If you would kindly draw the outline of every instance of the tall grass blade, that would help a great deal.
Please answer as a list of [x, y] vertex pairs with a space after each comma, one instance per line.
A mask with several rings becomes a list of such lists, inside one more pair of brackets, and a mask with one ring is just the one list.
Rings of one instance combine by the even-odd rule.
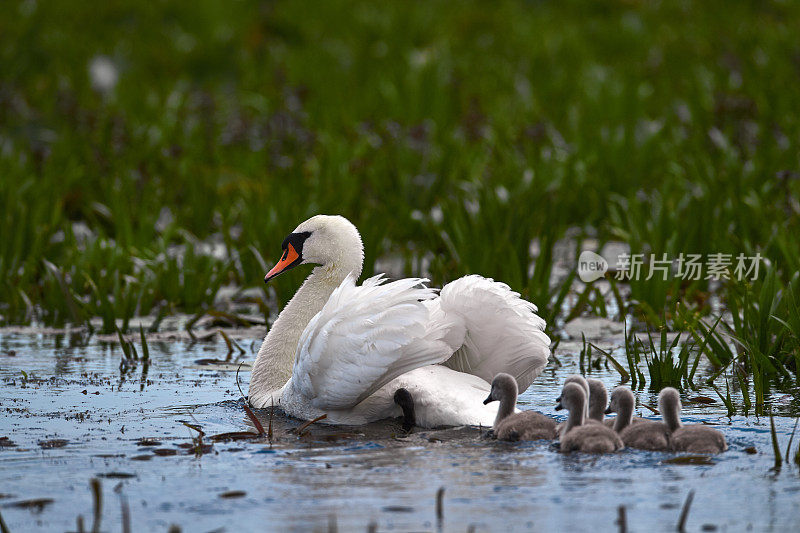
[[783, 459], [781, 455], [780, 449], [779, 445], [773, 416], [770, 411], [770, 431], [774, 456], [774, 465], [773, 470], [777, 472], [781, 470]]

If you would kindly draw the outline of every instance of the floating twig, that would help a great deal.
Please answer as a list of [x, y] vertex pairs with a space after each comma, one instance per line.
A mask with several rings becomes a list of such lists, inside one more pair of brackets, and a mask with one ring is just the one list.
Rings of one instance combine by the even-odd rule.
[[677, 531], [681, 533], [685, 532], [685, 525], [694, 496], [695, 491], [692, 488], [689, 492], [682, 508], [681, 514], [677, 526]]
[[102, 514], [102, 492], [101, 483], [98, 478], [91, 478], [90, 483], [93, 494], [94, 515], [93, 516], [92, 533], [99, 533], [100, 529]]
[[[263, 437], [265, 433], [263, 426], [253, 412], [250, 407], [248, 398], [244, 395], [240, 385], [239, 378], [239, 372], [244, 362], [241, 362], [237, 368], [236, 374], [235, 378], [237, 387], [244, 402], [243, 407], [247, 415], [253, 423], [258, 432], [259, 437]], [[270, 421], [270, 436], [271, 434], [271, 419]]]
[[231, 339], [222, 329], [218, 329], [217, 331], [223, 338], [227, 346], [228, 350], [225, 361], [229, 361], [231, 356], [233, 352], [233, 343]]
[[304, 430], [313, 424], [326, 418], [327, 418], [327, 414], [324, 414], [312, 420], [308, 421], [296, 430], [298, 435], [302, 437]]
[[205, 432], [201, 429], [203, 428], [198, 424], [193, 424], [188, 422], [184, 420], [179, 420], [181, 423], [190, 429], [194, 430], [194, 431], [198, 432], [199, 435], [204, 436]]
[[130, 512], [129, 505], [127, 499], [121, 492], [119, 495], [120, 499], [121, 511], [122, 533], [131, 533], [131, 525]]
[[0, 533], [10, 533], [10, 531], [4, 521], [2, 517], [2, 515], [0, 512]]
[[204, 309], [196, 314], [194, 317], [187, 322], [185, 328], [193, 342], [198, 340], [196, 335], [194, 334], [193, 329], [194, 325], [206, 314], [207, 310]]
[[656, 408], [647, 404], [642, 403], [641, 406], [646, 408], [656, 415], [660, 415], [660, 411]]
[[241, 368], [245, 361], [241, 361], [237, 369], [235, 377], [236, 384], [242, 398], [245, 402], [245, 403], [249, 403], [248, 398], [244, 395], [240, 385], [239, 378], [239, 372]]
[[273, 434], [273, 427], [274, 405], [274, 397], [271, 397], [271, 405], [269, 421], [268, 428], [268, 439], [271, 447], [272, 446]]
[[256, 428], [259, 436], [264, 437], [265, 433], [263, 426], [251, 409], [246, 401], [243, 405], [244, 410]]
[[441, 530], [443, 523], [444, 515], [443, 502], [445, 487], [441, 487], [437, 490], [436, 497], [436, 512], [438, 528]]

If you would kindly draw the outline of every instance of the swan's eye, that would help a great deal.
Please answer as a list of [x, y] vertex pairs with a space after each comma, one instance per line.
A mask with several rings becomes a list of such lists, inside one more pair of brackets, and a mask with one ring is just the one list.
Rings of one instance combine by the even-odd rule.
[[282, 261], [286, 260], [286, 259], [288, 255], [288, 249], [289, 248], [285, 249], [281, 259]]

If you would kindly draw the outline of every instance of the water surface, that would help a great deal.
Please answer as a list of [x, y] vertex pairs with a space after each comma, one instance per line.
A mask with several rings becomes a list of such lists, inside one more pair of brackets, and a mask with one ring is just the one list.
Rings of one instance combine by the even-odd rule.
[[[0, 447], [0, 511], [10, 531], [74, 531], [79, 514], [89, 529], [93, 510], [89, 479], [99, 477], [103, 491], [102, 531], [120, 531], [122, 500], [128, 501], [133, 531], [166, 531], [173, 523], [186, 531], [287, 531], [328, 530], [334, 522], [341, 531], [365, 531], [370, 523], [385, 531], [467, 531], [503, 531], [614, 530], [619, 506], [625, 506], [629, 531], [673, 531], [688, 491], [696, 491], [686, 529], [781, 531], [793, 529], [800, 519], [798, 468], [788, 465], [774, 474], [768, 420], [746, 417], [727, 418], [722, 403], [685, 405], [684, 421], [717, 423], [729, 441], [730, 451], [694, 464], [669, 463], [680, 455], [627, 450], [610, 456], [562, 455], [551, 442], [508, 444], [486, 440], [479, 429], [417, 430], [406, 437], [395, 420], [357, 428], [312, 426], [300, 437], [295, 431], [302, 423], [276, 413], [272, 418], [274, 440], [211, 442], [212, 434], [252, 430], [236, 385], [234, 371], [195, 364], [198, 359], [224, 358], [228, 348], [222, 341], [194, 343], [178, 340], [150, 344], [151, 364], [120, 371], [120, 346], [91, 339], [87, 346], [71, 346], [67, 336], [1, 333], [0, 338], [0, 400], [3, 412]], [[562, 366], [551, 365], [520, 399], [521, 405], [562, 419], [553, 407], [563, 377], [578, 370], [575, 346], [565, 342], [556, 353]], [[784, 449], [796, 420], [789, 415], [774, 419]], [[619, 375], [602, 367], [593, 373], [610, 387], [619, 384]], [[444, 487], [443, 522], [437, 520], [435, 501], [438, 488]], [[788, 396], [773, 399], [777, 408], [790, 415], [793, 403]], [[655, 405], [655, 395], [645, 390], [637, 394], [642, 403]], [[184, 424], [196, 425], [206, 434], [201, 444], [196, 440], [198, 432]], [[266, 427], [270, 421], [269, 409], [257, 413]], [[241, 372], [243, 391], [250, 374]]]

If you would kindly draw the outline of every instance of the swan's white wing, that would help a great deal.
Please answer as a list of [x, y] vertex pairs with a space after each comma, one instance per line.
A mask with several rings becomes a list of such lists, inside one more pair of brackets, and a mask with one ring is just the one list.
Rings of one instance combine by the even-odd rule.
[[537, 309], [535, 305], [523, 299], [505, 284], [477, 275], [470, 275], [451, 282], [442, 289], [439, 304], [447, 316], [457, 315], [462, 318], [467, 331], [462, 347], [444, 364], [452, 369], [476, 375], [490, 382], [497, 373], [504, 372], [516, 377], [520, 393], [528, 388], [547, 363], [550, 352], [550, 340], [544, 332], [545, 321], [536, 314]]
[[356, 286], [354, 277], [349, 275], [333, 293], [322, 309], [309, 323], [302, 334], [298, 345], [291, 383], [292, 387], [316, 407], [322, 409], [344, 409], [354, 406], [390, 380], [415, 368], [441, 362], [447, 359], [457, 347], [448, 343], [452, 337], [452, 330], [459, 327], [442, 315], [433, 321], [425, 301], [435, 297], [435, 291], [424, 286], [425, 280], [414, 278], [404, 279], [384, 284], [381, 276], [370, 278], [360, 286]]

